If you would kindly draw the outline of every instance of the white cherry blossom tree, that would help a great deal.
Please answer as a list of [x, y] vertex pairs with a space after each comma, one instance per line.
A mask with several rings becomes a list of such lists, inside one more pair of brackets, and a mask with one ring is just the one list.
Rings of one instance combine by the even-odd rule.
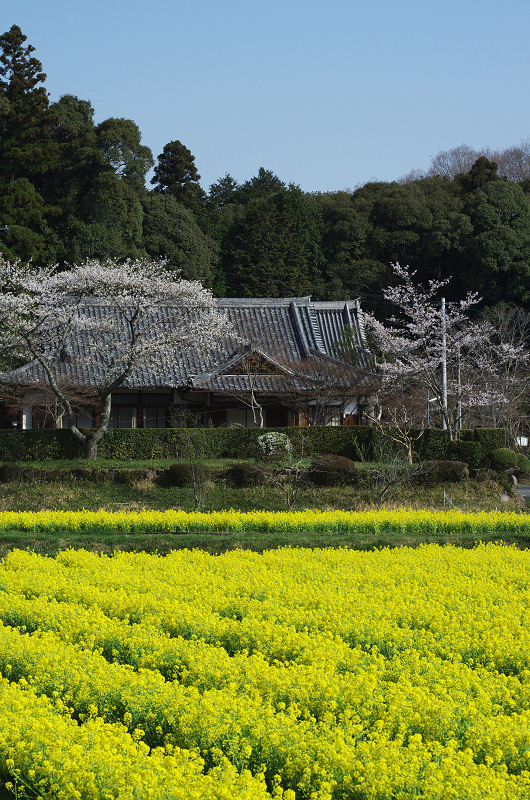
[[495, 379], [495, 375], [504, 372], [508, 350], [511, 360], [528, 360], [528, 353], [523, 342], [508, 344], [500, 339], [492, 323], [484, 318], [472, 320], [468, 311], [480, 301], [477, 295], [471, 293], [459, 303], [441, 304], [440, 292], [449, 281], [430, 281], [427, 288], [415, 284], [409, 268], [393, 264], [394, 273], [401, 283], [384, 291], [384, 298], [395, 306], [396, 313], [383, 324], [371, 314], [365, 312], [365, 323], [370, 330], [379, 350], [379, 368], [383, 377], [382, 394], [418, 386], [427, 390], [429, 399], [441, 416], [443, 427], [448, 428], [451, 438], [457, 436], [465, 414], [472, 410], [502, 405], [507, 402], [506, 383]]
[[511, 442], [515, 444], [522, 435], [527, 435], [530, 428], [530, 352], [528, 348], [530, 341], [530, 312], [520, 307], [500, 304], [485, 312], [484, 317], [491, 327], [492, 333], [482, 348], [476, 348], [474, 371], [476, 384], [488, 392], [496, 390], [500, 399], [475, 410], [472, 415], [473, 423], [487, 427], [504, 427]]
[[[52, 391], [64, 411], [68, 426], [75, 438], [84, 445], [87, 458], [96, 458], [98, 444], [108, 429], [111, 409], [111, 396], [138, 368], [145, 368], [155, 375], [161, 375], [167, 360], [191, 349], [199, 350], [213, 347], [220, 336], [232, 335], [226, 318], [217, 311], [214, 297], [199, 282], [180, 279], [165, 270], [164, 262], [150, 263], [144, 260], [104, 261], [89, 260], [66, 271], [50, 268], [34, 269], [20, 262], [11, 263], [0, 257], [0, 349], [32, 363], [26, 369]], [[76, 426], [75, 408], [72, 399], [81, 389], [91, 388], [99, 406], [98, 424], [94, 430], [85, 433]], [[61, 377], [66, 359], [74, 360], [72, 375], [78, 369], [76, 385]]]

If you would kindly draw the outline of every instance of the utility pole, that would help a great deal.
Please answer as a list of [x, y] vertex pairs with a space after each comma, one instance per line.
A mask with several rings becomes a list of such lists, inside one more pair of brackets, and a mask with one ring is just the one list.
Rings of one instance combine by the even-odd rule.
[[442, 408], [442, 429], [446, 430], [448, 428], [447, 419], [447, 350], [446, 329], [445, 298], [441, 297], [441, 324], [442, 346], [441, 369]]
[[457, 369], [457, 418], [456, 426], [457, 432], [457, 436], [459, 436], [462, 429], [462, 405], [461, 382], [461, 358], [460, 343], [458, 344], [457, 355], [458, 360]]

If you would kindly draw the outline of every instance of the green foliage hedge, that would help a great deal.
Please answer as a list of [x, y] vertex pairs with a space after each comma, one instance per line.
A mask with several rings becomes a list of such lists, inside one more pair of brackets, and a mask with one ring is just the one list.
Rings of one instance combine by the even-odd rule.
[[[208, 428], [126, 429], [110, 430], [99, 445], [98, 456], [109, 459], [134, 460], [156, 458], [184, 458], [191, 438], [205, 458], [232, 458], [245, 459], [254, 457], [256, 439], [265, 433], [275, 431], [286, 433], [299, 453], [303, 442], [304, 455], [334, 454], [347, 457], [355, 461], [373, 461], [396, 452], [396, 445], [377, 428], [368, 426], [316, 427], [302, 428]], [[421, 460], [441, 460], [453, 458], [475, 464], [480, 457], [480, 466], [486, 465], [493, 450], [506, 445], [506, 434], [504, 430], [486, 428], [462, 431], [462, 439], [458, 442], [450, 443], [447, 431], [431, 428], [426, 429], [414, 448]], [[46, 459], [83, 458], [82, 448], [68, 430], [45, 429], [26, 431], [0, 431], [0, 461], [41, 461]], [[475, 443], [480, 446], [480, 450], [469, 445]]]
[[527, 475], [530, 471], [530, 461], [527, 456], [521, 453], [517, 453], [517, 465], [522, 471], [523, 475]]
[[491, 465], [494, 469], [498, 469], [502, 470], [518, 466], [517, 452], [505, 447], [500, 448], [496, 449], [491, 453]]
[[481, 461], [479, 465], [481, 467], [489, 466], [490, 457], [492, 452], [499, 448], [503, 448], [507, 446], [507, 441], [506, 430], [502, 428], [477, 428], [473, 429], [466, 429], [461, 432], [460, 441], [472, 441], [480, 444], [481, 454]]
[[470, 468], [477, 469], [482, 466], [482, 448], [480, 442], [476, 441], [456, 440], [449, 443], [447, 451], [447, 458], [453, 460], [467, 463]]
[[185, 487], [193, 484], [194, 476], [199, 481], [204, 481], [208, 479], [210, 472], [209, 468], [204, 464], [198, 464], [193, 467], [188, 463], [177, 462], [173, 464], [166, 470], [165, 477], [165, 481], [166, 485], [174, 487]]
[[450, 442], [448, 431], [436, 428], [428, 428], [424, 430], [421, 438], [415, 442], [414, 450], [419, 460], [426, 461], [441, 461], [446, 459], [448, 449]]

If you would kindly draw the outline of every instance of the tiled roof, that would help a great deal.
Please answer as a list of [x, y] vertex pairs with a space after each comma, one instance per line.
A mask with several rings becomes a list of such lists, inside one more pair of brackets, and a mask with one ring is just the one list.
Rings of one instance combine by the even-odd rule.
[[[186, 386], [206, 390], [243, 391], [247, 384], [244, 374], [230, 375], [230, 364], [246, 348], [258, 350], [274, 362], [292, 366], [309, 358], [321, 356], [337, 357], [335, 346], [346, 327], [351, 327], [354, 343], [358, 349], [360, 363], [369, 366], [369, 355], [365, 349], [360, 308], [357, 300], [330, 302], [312, 302], [309, 297], [271, 299], [267, 298], [249, 299], [230, 298], [217, 300], [218, 311], [226, 313], [240, 341], [237, 345], [229, 338], [219, 340], [215, 348], [209, 351], [199, 350], [174, 351], [172, 355], [163, 358], [156, 371], [147, 365], [137, 367], [122, 387], [152, 389], [164, 387], [178, 388]], [[104, 366], [88, 350], [88, 340], [79, 335], [67, 341], [66, 351], [67, 357], [58, 362], [56, 373], [58, 380], [71, 385], [100, 386], [105, 376]], [[22, 385], [41, 381], [45, 378], [41, 367], [34, 362], [3, 376]], [[156, 326], [159, 319], [175, 316], [175, 325], [190, 315], [184, 308], [160, 306], [147, 316], [147, 325]], [[101, 322], [116, 312], [112, 306], [92, 300], [84, 308], [84, 313]], [[259, 391], [272, 391], [278, 384], [273, 375], [259, 375]]]

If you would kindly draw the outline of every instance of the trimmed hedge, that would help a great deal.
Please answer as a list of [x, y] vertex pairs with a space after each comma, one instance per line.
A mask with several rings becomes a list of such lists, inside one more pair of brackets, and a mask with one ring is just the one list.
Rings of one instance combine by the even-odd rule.
[[481, 459], [478, 467], [485, 467], [489, 466], [491, 455], [497, 448], [503, 448], [507, 446], [507, 441], [506, 430], [502, 428], [477, 428], [473, 429], [466, 429], [461, 431], [460, 440], [468, 442], [475, 442], [480, 445], [481, 453]]
[[517, 453], [517, 465], [520, 469], [523, 475], [527, 475], [530, 471], [530, 459], [522, 453]]
[[421, 438], [415, 442], [414, 449], [421, 461], [440, 461], [446, 459], [448, 449], [450, 442], [448, 431], [436, 428], [426, 428], [423, 433]]
[[[381, 454], [387, 456], [396, 453], [396, 445], [376, 427], [362, 426], [316, 426], [301, 428], [205, 428], [127, 429], [109, 430], [98, 447], [98, 456], [109, 459], [132, 460], [159, 458], [183, 459], [190, 436], [195, 441], [200, 452], [207, 458], [224, 457], [242, 459], [254, 457], [256, 440], [259, 436], [272, 431], [287, 433], [297, 452], [302, 441], [305, 456], [327, 453], [346, 457], [354, 461], [366, 461], [381, 460]], [[0, 431], [0, 461], [41, 461], [47, 459], [82, 458], [84, 454], [81, 447], [68, 430], [44, 429], [27, 431]], [[458, 443], [450, 443], [447, 431], [431, 428], [425, 430], [415, 448], [421, 460], [445, 460], [450, 448]], [[480, 445], [481, 466], [488, 462], [492, 451], [506, 445], [506, 432], [502, 430], [484, 428], [463, 431], [459, 446], [473, 441]], [[478, 451], [474, 448], [468, 448], [468, 456], [475, 458]]]
[[81, 454], [79, 445], [68, 430], [46, 430], [8, 431], [0, 431], [0, 461], [40, 461], [46, 459], [78, 458]]
[[479, 441], [456, 440], [449, 443], [447, 451], [447, 458], [454, 461], [459, 461], [467, 463], [470, 468], [477, 469], [482, 465], [482, 448]]

